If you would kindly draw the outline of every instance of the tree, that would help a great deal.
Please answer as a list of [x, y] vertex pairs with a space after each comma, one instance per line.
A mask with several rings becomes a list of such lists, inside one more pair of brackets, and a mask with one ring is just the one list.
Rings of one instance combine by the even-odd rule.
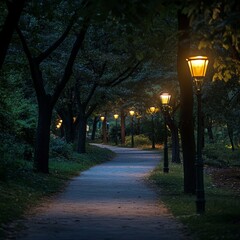
[[180, 128], [182, 147], [183, 155], [184, 177], [184, 193], [195, 193], [196, 180], [195, 175], [195, 145], [194, 134], [193, 111], [193, 92], [192, 83], [188, 67], [186, 62], [190, 49], [189, 23], [189, 18], [179, 10], [178, 15], [179, 36], [178, 43], [178, 48], [177, 65], [178, 75], [180, 90], [181, 105], [180, 120]]
[[68, 59], [65, 69], [61, 78], [57, 83], [54, 90], [50, 93], [47, 93], [43, 77], [44, 76], [43, 71], [40, 66], [43, 61], [52, 54], [54, 50], [56, 50], [65, 39], [69, 33], [73, 24], [74, 24], [78, 15], [74, 14], [71, 19], [66, 29], [58, 40], [51, 46], [37, 56], [34, 57], [22, 32], [18, 27], [17, 31], [23, 46], [24, 51], [28, 60], [32, 78], [33, 82], [34, 88], [36, 92], [38, 104], [38, 120], [37, 133], [35, 145], [34, 162], [34, 166], [36, 171], [45, 173], [49, 172], [48, 164], [49, 156], [50, 128], [53, 108], [55, 105], [60, 95], [70, 78], [72, 73], [72, 69], [79, 50], [83, 42], [87, 29], [89, 25], [89, 19], [85, 18], [82, 22], [82, 26], [76, 35], [75, 41], [72, 47], [71, 53]]

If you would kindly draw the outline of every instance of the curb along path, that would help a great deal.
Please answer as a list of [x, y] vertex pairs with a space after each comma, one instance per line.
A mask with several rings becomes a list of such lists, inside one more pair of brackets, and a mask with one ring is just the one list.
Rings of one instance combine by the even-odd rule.
[[175, 220], [167, 211], [165, 207], [159, 203], [156, 193], [144, 183], [143, 179], [158, 163], [160, 158], [159, 153], [139, 150], [135, 149], [120, 148], [95, 144], [101, 147], [107, 147], [118, 154], [113, 160], [91, 168], [72, 180], [66, 188], [64, 192], [59, 194], [56, 198], [45, 204], [37, 210], [37, 214], [33, 215], [22, 221], [25, 228], [16, 239], [21, 240], [129, 240], [143, 240], [188, 239], [184, 234], [182, 225]]

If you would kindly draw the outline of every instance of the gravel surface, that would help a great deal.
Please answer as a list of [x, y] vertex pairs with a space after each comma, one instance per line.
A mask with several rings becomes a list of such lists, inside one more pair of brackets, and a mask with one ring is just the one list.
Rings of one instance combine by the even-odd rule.
[[86, 171], [71, 181], [64, 191], [37, 208], [23, 220], [18, 222], [24, 229], [11, 238], [22, 240], [112, 240], [139, 240], [190, 239], [182, 225], [171, 215], [163, 204], [159, 200], [156, 192], [143, 181], [144, 177], [157, 165], [161, 158], [158, 152], [141, 151], [136, 149], [120, 148], [109, 146], [100, 145], [97, 146], [109, 148], [118, 154], [113, 160], [94, 167]]

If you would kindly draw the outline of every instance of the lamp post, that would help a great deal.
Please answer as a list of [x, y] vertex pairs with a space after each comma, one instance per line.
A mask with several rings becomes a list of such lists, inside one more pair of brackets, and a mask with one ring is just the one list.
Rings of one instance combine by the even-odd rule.
[[155, 139], [154, 124], [154, 115], [156, 112], [156, 107], [151, 107], [150, 106], [149, 111], [151, 115], [152, 127], [152, 149], [155, 149]]
[[130, 110], [129, 113], [131, 117], [131, 146], [133, 149], [134, 145], [134, 131], [133, 120], [135, 112], [132, 110]]
[[118, 133], [117, 124], [117, 120], [119, 116], [118, 114], [114, 114], [114, 117], [116, 121], [116, 127], [115, 138], [115, 142], [117, 146], [118, 144]]
[[161, 103], [164, 117], [164, 164], [163, 171], [164, 173], [168, 173], [169, 172], [168, 155], [168, 144], [167, 127], [167, 121], [168, 105], [170, 101], [171, 97], [171, 95], [170, 94], [165, 92], [166, 93], [162, 93], [160, 96]]
[[205, 77], [208, 64], [208, 58], [205, 56], [194, 56], [187, 59], [186, 59], [188, 63], [192, 78], [194, 79], [195, 88], [195, 92], [197, 97], [197, 142], [196, 165], [196, 212], [200, 214], [204, 213], [205, 211], [205, 202], [204, 181], [203, 170], [202, 147], [202, 123], [201, 102], [202, 90], [203, 78]]
[[104, 116], [100, 116], [100, 119], [102, 123], [102, 141], [105, 142], [105, 135], [106, 127], [104, 122], [105, 118]]

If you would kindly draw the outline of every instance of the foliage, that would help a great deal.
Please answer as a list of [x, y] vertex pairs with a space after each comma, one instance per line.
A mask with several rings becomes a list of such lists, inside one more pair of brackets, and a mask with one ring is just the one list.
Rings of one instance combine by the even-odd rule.
[[65, 139], [59, 137], [55, 135], [51, 135], [50, 144], [50, 157], [56, 157], [61, 156], [67, 159], [70, 159], [72, 155], [73, 149], [73, 145], [66, 142]]
[[[139, 134], [141, 135], [134, 135], [134, 146], [137, 147], [142, 147], [151, 145], [151, 142], [149, 138], [143, 134]], [[126, 136], [126, 139], [125, 146], [130, 147], [131, 145], [131, 136]]]
[[191, 4], [184, 10], [191, 16], [194, 35], [194, 37], [197, 41], [198, 46], [201, 50], [205, 49], [208, 53], [214, 69], [212, 80], [219, 80], [227, 81], [234, 79], [239, 85], [240, 57], [239, 59], [240, 49], [240, 32], [237, 27], [239, 20], [239, 16], [240, 6], [238, 0], [228, 1], [212, 1], [210, 5], [207, 1], [195, 3], [197, 2], [189, 0]]
[[160, 188], [160, 198], [177, 219], [184, 223], [187, 227], [194, 239], [204, 240], [209, 239], [239, 239], [239, 226], [238, 228], [240, 209], [240, 204], [236, 195], [228, 189], [228, 190], [220, 189], [213, 185], [210, 176], [205, 175], [206, 208], [205, 214], [201, 215], [196, 214], [195, 203], [195, 196], [185, 194], [184, 195], [182, 185], [183, 180], [182, 165], [170, 163], [170, 171], [168, 174], [164, 174], [162, 168], [162, 162], [152, 173], [149, 179], [151, 183]]
[[204, 160], [205, 164], [210, 165], [208, 166], [227, 167], [240, 166], [240, 150], [239, 148], [234, 151], [231, 150], [228, 146], [223, 144], [224, 143], [220, 143], [216, 144], [209, 144], [205, 145], [204, 150], [203, 148]]

